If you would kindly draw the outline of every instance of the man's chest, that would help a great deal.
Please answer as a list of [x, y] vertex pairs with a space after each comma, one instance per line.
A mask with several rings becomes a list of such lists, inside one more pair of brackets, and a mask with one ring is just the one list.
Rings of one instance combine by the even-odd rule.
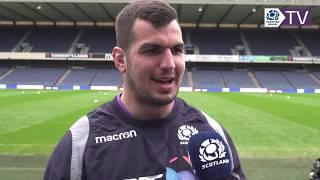
[[[94, 133], [89, 136], [88, 143], [86, 149], [84, 163], [85, 171], [90, 172], [86, 179], [106, 179], [110, 180], [115, 179], [168, 179], [168, 177], [179, 177], [181, 173], [189, 176], [194, 177], [187, 151], [187, 144], [188, 136], [193, 134], [196, 128], [185, 127], [170, 128], [132, 129], [127, 129], [106, 133]], [[188, 131], [184, 132], [186, 128]]]

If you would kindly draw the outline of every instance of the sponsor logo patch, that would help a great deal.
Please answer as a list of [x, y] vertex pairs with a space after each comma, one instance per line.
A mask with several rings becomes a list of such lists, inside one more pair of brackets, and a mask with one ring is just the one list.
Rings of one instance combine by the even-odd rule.
[[128, 139], [137, 137], [137, 134], [135, 130], [129, 130], [131, 131], [122, 132], [118, 134], [109, 135], [105, 136], [101, 136], [95, 137], [95, 142], [96, 144], [109, 142], [114, 141], [119, 141], [124, 139]]

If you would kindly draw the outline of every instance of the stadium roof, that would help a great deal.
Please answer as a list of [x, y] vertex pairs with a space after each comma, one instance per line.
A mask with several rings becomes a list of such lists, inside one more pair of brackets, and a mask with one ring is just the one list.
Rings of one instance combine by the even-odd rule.
[[[127, 0], [68, 0], [69, 1], [61, 0], [28, 0], [0, 0], [0, 25], [39, 25], [84, 26], [113, 26], [116, 15], [129, 1]], [[240, 27], [253, 28], [262, 27], [264, 23], [264, 8], [279, 8], [302, 7], [306, 7], [310, 9], [312, 14], [312, 22], [315, 28], [319, 28], [320, 24], [320, 0], [202, 0], [198, 1], [194, 0], [170, 0], [170, 2], [177, 11], [179, 15], [179, 21], [183, 27], [226, 27], [235, 28]]]

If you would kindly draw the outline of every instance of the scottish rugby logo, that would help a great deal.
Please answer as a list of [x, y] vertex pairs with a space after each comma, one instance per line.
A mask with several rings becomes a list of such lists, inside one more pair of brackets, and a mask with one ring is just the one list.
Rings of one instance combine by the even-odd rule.
[[267, 27], [279, 27], [281, 23], [285, 20], [285, 16], [283, 14], [280, 10], [279, 8], [265, 8], [264, 11], [264, 26]]
[[217, 139], [208, 139], [204, 141], [203, 141], [199, 149], [199, 157], [202, 162], [207, 163], [202, 165], [202, 169], [205, 169], [210, 167], [215, 166], [222, 164], [226, 164], [230, 162], [230, 160], [226, 158], [225, 159], [226, 155], [225, 147], [223, 143]]
[[180, 141], [181, 141], [180, 144], [188, 144], [188, 142], [192, 135], [198, 134], [198, 130], [195, 127], [187, 125], [183, 125], [179, 127], [177, 135]]
[[201, 145], [199, 151], [200, 155], [199, 156], [201, 161], [203, 162], [212, 161], [218, 158], [224, 158], [226, 154], [225, 149], [225, 147], [222, 142], [217, 139], [206, 139]]
[[277, 9], [272, 9], [268, 11], [267, 10], [266, 19], [266, 20], [271, 21], [278, 21], [279, 19], [280, 14], [279, 11], [275, 10]]

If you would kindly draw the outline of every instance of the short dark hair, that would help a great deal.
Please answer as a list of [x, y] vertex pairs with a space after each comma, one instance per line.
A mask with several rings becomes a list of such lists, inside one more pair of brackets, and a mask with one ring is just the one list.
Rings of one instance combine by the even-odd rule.
[[116, 19], [115, 26], [116, 34], [117, 46], [125, 50], [125, 51], [129, 48], [130, 44], [134, 39], [134, 36], [132, 31], [134, 23], [136, 19], [141, 19], [150, 22], [155, 28], [164, 26], [168, 24], [172, 21], [177, 19], [177, 14], [176, 10], [165, 1], [163, 0], [138, 0], [132, 2], [124, 7], [119, 13]]

